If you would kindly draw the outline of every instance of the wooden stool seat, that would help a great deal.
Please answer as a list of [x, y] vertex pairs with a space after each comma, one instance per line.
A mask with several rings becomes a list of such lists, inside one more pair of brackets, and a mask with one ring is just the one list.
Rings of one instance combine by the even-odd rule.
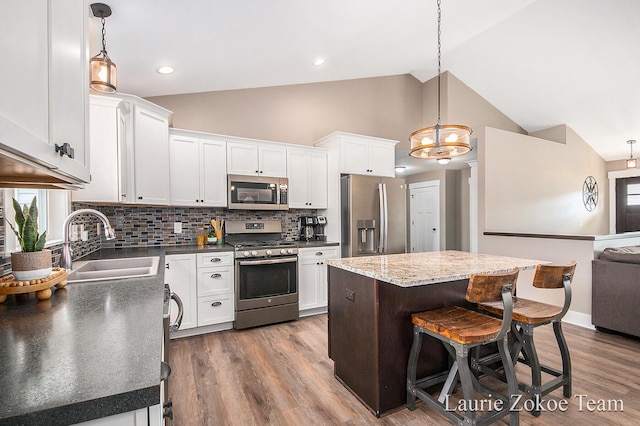
[[[562, 307], [539, 302], [523, 298], [513, 297], [513, 311], [512, 316], [513, 320], [523, 323], [537, 325], [545, 324], [555, 320], [562, 311]], [[478, 305], [479, 309], [495, 315], [502, 315], [502, 307], [500, 303], [492, 302]]]
[[[413, 324], [441, 335], [462, 344], [485, 342], [496, 337], [501, 329], [502, 321], [495, 318], [456, 306], [452, 306], [415, 314], [411, 316]], [[497, 302], [500, 306], [502, 309], [502, 302]]]
[[[509, 416], [510, 426], [519, 425], [519, 410], [509, 410], [517, 401], [517, 381], [507, 338], [512, 322], [512, 289], [516, 282], [519, 270], [517, 268], [507, 273], [490, 275], [477, 274], [470, 277], [465, 300], [471, 303], [478, 303], [499, 301], [505, 313], [501, 319], [456, 306], [445, 307], [429, 311], [412, 314], [411, 319], [413, 326], [413, 341], [407, 364], [407, 406], [410, 411], [416, 409], [416, 397], [433, 408], [455, 424], [475, 426], [490, 424], [502, 417]], [[469, 361], [470, 350], [490, 343], [497, 344], [507, 383], [508, 392], [504, 394], [489, 388], [483, 384], [472, 374]], [[427, 377], [417, 378], [417, 367], [422, 344], [422, 339], [425, 334], [441, 341], [453, 361], [448, 371], [438, 372]], [[500, 402], [483, 413], [475, 412], [476, 392]], [[448, 396], [452, 394], [460, 381], [465, 408], [457, 410], [448, 406]], [[437, 398], [431, 395], [427, 390], [444, 382], [441, 392]]]

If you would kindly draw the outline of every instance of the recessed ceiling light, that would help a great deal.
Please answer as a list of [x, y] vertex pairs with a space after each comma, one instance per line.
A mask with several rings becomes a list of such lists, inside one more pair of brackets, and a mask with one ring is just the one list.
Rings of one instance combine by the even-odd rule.
[[176, 70], [172, 67], [168, 66], [163, 66], [157, 69], [157, 71], [158, 73], [163, 74], [170, 74], [174, 72]]
[[319, 66], [325, 63], [325, 59], [320, 57], [313, 62], [314, 67], [315, 66]]

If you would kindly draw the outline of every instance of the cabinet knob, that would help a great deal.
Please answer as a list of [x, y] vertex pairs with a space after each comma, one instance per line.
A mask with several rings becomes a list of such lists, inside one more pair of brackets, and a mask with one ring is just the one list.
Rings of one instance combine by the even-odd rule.
[[167, 268], [165, 269], [170, 269], [169, 263], [166, 263], [165, 267]]
[[211, 275], [211, 278], [220, 278], [222, 275], [218, 273], [215, 273]]
[[197, 204], [199, 201], [198, 199], [195, 200]]
[[60, 157], [65, 156], [65, 155], [72, 159], [74, 158], [74, 150], [69, 143], [66, 142], [61, 145], [55, 144], [55, 153], [59, 153]]
[[213, 258], [209, 260], [212, 262], [220, 262], [221, 260], [221, 258]]
[[126, 194], [122, 194], [122, 196], [121, 194], [122, 198], [126, 198]]
[[204, 200], [200, 200], [201, 203], [204, 203]]
[[262, 170], [258, 173], [262, 174], [264, 172]]
[[256, 175], [257, 174], [261, 172], [258, 170], [255, 171]]
[[222, 302], [217, 301], [215, 302], [214, 302], [210, 305], [213, 307], [217, 307], [222, 305]]

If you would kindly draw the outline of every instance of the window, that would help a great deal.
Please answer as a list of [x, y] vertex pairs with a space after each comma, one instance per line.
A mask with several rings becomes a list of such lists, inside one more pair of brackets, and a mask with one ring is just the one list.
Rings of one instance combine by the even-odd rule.
[[[70, 210], [70, 200], [69, 191], [61, 190], [48, 190], [28, 188], [4, 189], [4, 203], [5, 219], [15, 226], [15, 216], [13, 206], [12, 197], [16, 199], [21, 206], [30, 205], [34, 196], [36, 196], [39, 213], [38, 222], [39, 232], [47, 231], [47, 240], [46, 247], [61, 243], [63, 233], [62, 226], [63, 222]], [[5, 251], [8, 253], [20, 250], [16, 236], [7, 224], [5, 227]]]
[[627, 206], [640, 206], [640, 183], [635, 183], [633, 184], [627, 184]]

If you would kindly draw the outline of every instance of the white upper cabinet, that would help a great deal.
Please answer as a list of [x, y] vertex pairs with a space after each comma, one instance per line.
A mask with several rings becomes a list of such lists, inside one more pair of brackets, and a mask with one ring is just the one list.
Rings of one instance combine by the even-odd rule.
[[140, 204], [157, 204], [164, 205], [169, 204], [170, 195], [169, 176], [169, 150], [168, 127], [168, 116], [146, 108], [140, 105], [134, 104], [133, 125], [135, 190], [136, 202]]
[[92, 149], [91, 163], [92, 167], [91, 182], [82, 190], [72, 192], [73, 201], [99, 201], [106, 202], [169, 205], [169, 149], [168, 126], [170, 111], [131, 95], [118, 94], [116, 95], [91, 95], [90, 145]]
[[88, 107], [88, 21], [89, 11], [87, 2], [74, 0], [31, 0], [10, 0], [3, 3], [3, 11], [0, 15], [0, 44], [4, 62], [0, 68], [0, 80], [2, 84], [2, 95], [0, 99], [0, 146], [48, 169], [55, 176], [67, 176], [70, 183], [89, 182]]
[[256, 142], [227, 142], [227, 166], [229, 174], [262, 176], [273, 177], [286, 177], [287, 172], [286, 167], [286, 147], [275, 144]]
[[218, 207], [227, 205], [226, 164], [226, 142], [204, 138], [195, 133], [183, 131], [172, 130], [170, 137], [170, 163], [171, 205]]
[[298, 148], [287, 150], [287, 175], [289, 182], [289, 208], [303, 208], [318, 209], [327, 207], [327, 155], [326, 151], [315, 148]]
[[341, 132], [334, 132], [317, 142], [315, 145], [329, 148], [334, 152], [339, 152], [340, 173], [347, 174], [356, 174], [386, 177], [395, 177], [395, 146], [398, 141]]

